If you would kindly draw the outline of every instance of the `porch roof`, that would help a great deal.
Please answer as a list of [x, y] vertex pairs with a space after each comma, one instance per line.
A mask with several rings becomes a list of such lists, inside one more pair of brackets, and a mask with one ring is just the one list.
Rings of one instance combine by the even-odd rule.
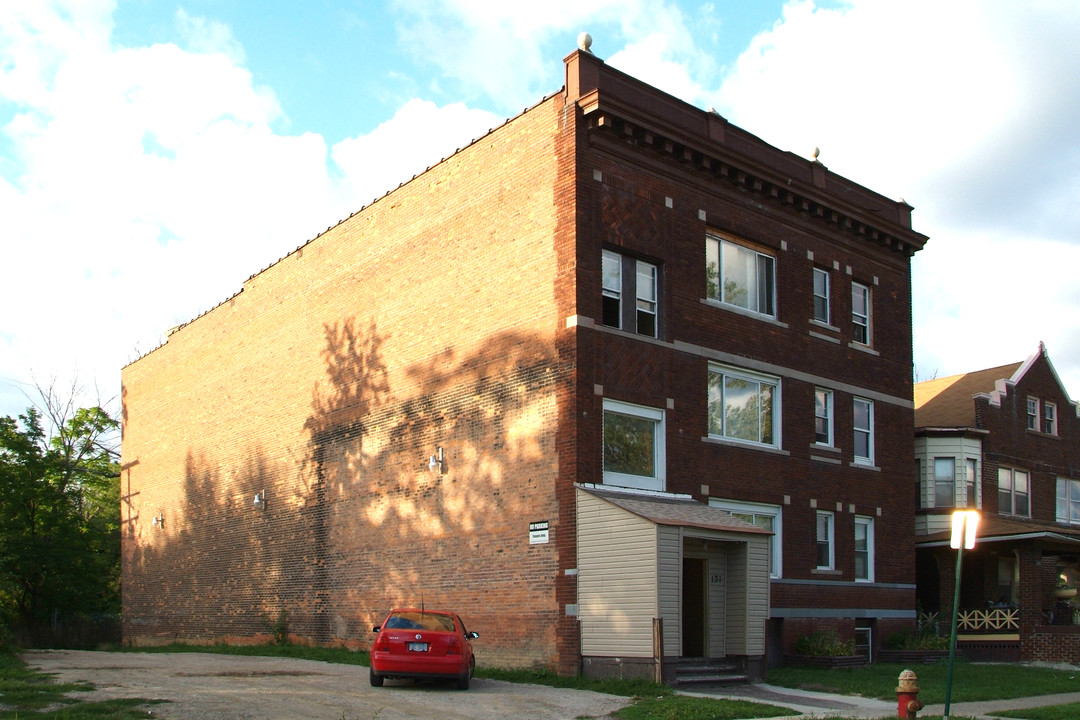
[[757, 526], [734, 516], [729, 512], [692, 499], [688, 496], [640, 491], [621, 491], [601, 488], [594, 485], [577, 485], [581, 490], [604, 500], [629, 512], [659, 525], [691, 527], [728, 532], [767, 535], [772, 535], [772, 531]]
[[[1063, 547], [1072, 552], [1080, 551], [1080, 527], [1072, 528], [1053, 523], [1044, 523], [985, 513], [980, 520], [978, 529], [977, 544], [993, 542], [1035, 542], [1041, 545]], [[948, 547], [951, 539], [949, 530], [923, 536], [917, 540], [916, 546], [921, 548]]]

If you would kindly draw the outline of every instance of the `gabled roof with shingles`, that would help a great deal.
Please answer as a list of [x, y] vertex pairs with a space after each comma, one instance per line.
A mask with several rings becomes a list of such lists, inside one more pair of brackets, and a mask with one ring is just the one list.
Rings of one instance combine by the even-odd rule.
[[975, 427], [975, 407], [973, 396], [980, 394], [989, 394], [995, 391], [997, 380], [1011, 380], [1024, 363], [1018, 362], [1006, 365], [918, 383], [914, 387], [915, 427]]

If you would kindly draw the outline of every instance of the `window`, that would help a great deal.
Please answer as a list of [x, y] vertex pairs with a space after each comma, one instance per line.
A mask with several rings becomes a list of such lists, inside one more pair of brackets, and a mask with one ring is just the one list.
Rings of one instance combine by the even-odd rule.
[[[650, 337], [657, 337], [658, 295], [659, 274], [657, 266], [605, 250], [602, 254], [602, 323], [607, 326], [626, 330]], [[623, 297], [636, 299], [633, 305], [623, 302]]]
[[817, 553], [816, 564], [817, 569], [830, 570], [834, 568], [834, 515], [830, 512], [819, 511], [816, 515], [816, 549]]
[[1080, 480], [1058, 477], [1057, 481], [1056, 504], [1056, 518], [1057, 522], [1073, 524], [1080, 524]]
[[769, 539], [769, 552], [770, 578], [782, 578], [782, 516], [781, 507], [773, 505], [732, 501], [710, 498], [709, 504], [728, 511], [734, 516], [751, 523], [758, 527], [772, 531], [773, 535]]
[[1027, 400], [1027, 429], [1032, 430], [1038, 430], [1039, 408], [1039, 403], [1038, 399], [1029, 397]]
[[870, 345], [870, 291], [868, 286], [852, 282], [852, 308], [853, 338], [854, 342], [865, 345]]
[[665, 458], [664, 413], [660, 410], [609, 400], [604, 400], [603, 442], [603, 480], [605, 484], [643, 489], [664, 490]]
[[927, 502], [922, 491], [923, 477], [922, 471], [923, 467], [922, 459], [916, 459], [915, 464], [915, 477], [916, 507], [921, 509], [927, 507]]
[[978, 508], [977, 460], [968, 458], [965, 463], [965, 474], [966, 506], [969, 508]]
[[713, 436], [751, 443], [773, 446], [779, 446], [779, 378], [759, 375], [746, 371], [712, 365], [709, 370], [708, 387], [708, 434]]
[[815, 444], [833, 446], [833, 393], [829, 390], [819, 388], [815, 389]]
[[998, 471], [998, 492], [999, 514], [1012, 515], [1030, 517], [1029, 475], [1026, 471], [1003, 467]]
[[813, 286], [814, 320], [828, 325], [830, 320], [829, 293], [830, 277], [827, 271], [819, 268], [813, 268]]
[[775, 316], [775, 260], [772, 256], [722, 237], [709, 234], [706, 241], [707, 298], [767, 316]]
[[947, 458], [934, 458], [934, 465], [935, 507], [942, 508], [955, 506], [955, 458], [949, 457]]
[[854, 398], [853, 403], [854, 450], [854, 459], [856, 463], [873, 465], [874, 460], [874, 432], [873, 427], [874, 423], [873, 402], [862, 398]]
[[873, 518], [864, 516], [855, 516], [854, 556], [855, 568], [854, 576], [856, 581], [872, 582], [874, 578], [874, 535]]
[[1052, 403], [1046, 402], [1043, 404], [1042, 425], [1042, 433], [1057, 435], [1056, 414], [1056, 405]]

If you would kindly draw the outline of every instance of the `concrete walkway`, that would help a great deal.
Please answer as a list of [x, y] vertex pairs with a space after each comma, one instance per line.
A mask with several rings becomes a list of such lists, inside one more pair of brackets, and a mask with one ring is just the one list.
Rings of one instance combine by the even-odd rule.
[[[775, 720], [846, 717], [872, 719], [897, 717], [897, 702], [844, 695], [801, 690], [757, 683], [740, 686], [701, 686], [679, 693], [686, 695], [758, 702], [790, 708], [796, 714]], [[951, 703], [950, 716], [999, 720], [1009, 716], [999, 714], [1006, 710], [1056, 705], [1080, 702], [1080, 692], [1076, 692], [1003, 700]], [[944, 711], [944, 704], [933, 704], [920, 710], [918, 716], [941, 716]]]

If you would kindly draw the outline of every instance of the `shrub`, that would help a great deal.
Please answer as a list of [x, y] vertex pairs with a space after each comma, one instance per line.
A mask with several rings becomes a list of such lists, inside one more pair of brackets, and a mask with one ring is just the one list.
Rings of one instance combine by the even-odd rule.
[[948, 650], [950, 638], [936, 635], [931, 631], [925, 630], [914, 632], [908, 628], [904, 630], [892, 633], [887, 637], [884, 643], [885, 647], [890, 650], [909, 651]]
[[795, 643], [795, 652], [800, 655], [816, 657], [828, 657], [847, 656], [855, 654], [855, 644], [854, 639], [840, 640], [834, 631], [815, 631], [801, 638]]

